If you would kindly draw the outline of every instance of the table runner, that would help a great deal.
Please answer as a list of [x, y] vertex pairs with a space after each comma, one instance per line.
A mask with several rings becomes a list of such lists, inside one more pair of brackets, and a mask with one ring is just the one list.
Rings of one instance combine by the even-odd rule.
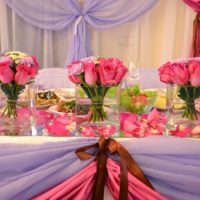
[[[84, 162], [79, 160], [74, 153], [74, 150], [82, 146], [96, 142], [96, 138], [76, 138], [78, 139], [61, 142], [38, 144], [0, 144], [0, 164], [0, 192], [2, 200], [13, 199], [18, 200], [29, 199], [53, 187], [71, 177], [91, 163], [93, 159]], [[200, 185], [200, 173], [199, 169], [200, 165], [200, 146], [198, 140], [171, 137], [157, 136], [147, 137], [147, 138], [119, 140], [122, 145], [125, 146], [132, 155], [143, 171], [147, 176], [156, 190], [165, 196], [172, 199], [187, 199], [194, 200], [199, 199], [200, 193], [199, 189]], [[31, 138], [34, 142], [34, 137]], [[116, 160], [116, 157], [111, 158]]]

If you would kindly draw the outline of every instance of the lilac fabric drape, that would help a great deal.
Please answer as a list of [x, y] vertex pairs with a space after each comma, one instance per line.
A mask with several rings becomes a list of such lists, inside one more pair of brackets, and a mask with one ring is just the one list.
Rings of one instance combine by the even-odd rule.
[[192, 47], [190, 55], [192, 57], [199, 57], [200, 55], [200, 1], [198, 0], [183, 0], [183, 2], [184, 2], [194, 10], [197, 14], [194, 20], [193, 25], [193, 36]]
[[71, 61], [92, 55], [90, 47], [90, 38], [88, 29], [88, 25], [98, 29], [106, 29], [126, 23], [134, 20], [141, 16], [151, 8], [158, 0], [89, 0], [85, 0], [82, 8], [77, 0], [36, 0], [32, 1], [22, 0], [6, 0], [6, 3], [21, 17], [26, 21], [31, 24], [38, 27], [43, 29], [56, 30], [67, 28], [69, 25], [73, 24], [74, 28], [74, 33], [71, 47], [69, 48], [69, 52], [67, 58], [67, 63], [70, 63]]
[[[83, 146], [95, 143], [97, 139], [95, 138], [81, 138], [64, 142], [49, 143], [37, 145], [0, 144], [0, 197], [4, 200], [27, 200], [55, 186], [71, 177], [84, 168], [94, 160], [80, 161], [75, 155], [74, 150]], [[155, 136], [145, 138], [124, 140], [120, 142], [131, 154], [143, 171], [148, 177], [156, 190], [157, 191], [165, 196], [174, 200], [199, 200], [200, 192], [200, 149], [199, 140], [178, 138], [174, 137]]]

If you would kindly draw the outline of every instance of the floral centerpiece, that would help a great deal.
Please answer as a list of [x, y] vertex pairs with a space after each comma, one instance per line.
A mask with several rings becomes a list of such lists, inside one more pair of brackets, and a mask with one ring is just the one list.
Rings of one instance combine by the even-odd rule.
[[16, 111], [18, 97], [25, 89], [26, 85], [31, 83], [33, 80], [38, 71], [39, 66], [36, 57], [27, 55], [27, 54], [17, 51], [9, 51], [2, 55], [0, 55], [0, 87], [7, 99], [7, 101], [5, 109], [2, 114], [2, 116], [6, 116], [16, 118], [17, 116], [17, 109]]
[[115, 58], [107, 58], [109, 59], [104, 58], [88, 57], [74, 62], [68, 66], [67, 66], [69, 74], [69, 79], [74, 83], [79, 85], [82, 89], [91, 103], [88, 109], [90, 113], [89, 118], [89, 122], [96, 122], [103, 121], [107, 118], [104, 108], [104, 102], [105, 96], [110, 92], [108, 91], [114, 92], [113, 87], [118, 86], [126, 74], [128, 70], [119, 59]]
[[166, 63], [159, 68], [159, 72], [160, 80], [165, 83], [173, 85], [174, 84], [178, 85], [178, 97], [184, 101], [185, 102], [185, 106], [184, 111], [182, 115], [183, 118], [187, 118], [191, 120], [197, 120], [198, 118], [197, 111], [195, 108], [195, 100], [200, 97], [200, 58], [190, 58], [192, 59], [184, 60], [180, 60], [169, 62]]

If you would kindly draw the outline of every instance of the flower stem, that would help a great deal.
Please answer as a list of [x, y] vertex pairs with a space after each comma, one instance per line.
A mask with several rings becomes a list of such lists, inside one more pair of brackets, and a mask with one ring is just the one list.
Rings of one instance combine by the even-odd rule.
[[15, 100], [10, 100], [8, 99], [6, 103], [6, 106], [2, 114], [2, 117], [5, 116], [16, 118], [17, 116], [17, 111], [16, 107], [17, 105], [17, 101]]
[[103, 104], [97, 104], [93, 103], [91, 110], [92, 108], [92, 115], [90, 119], [90, 121], [94, 122], [103, 121], [106, 119], [106, 112], [104, 111]]
[[194, 100], [189, 100], [191, 101], [186, 101], [186, 107], [182, 116], [184, 119], [184, 117], [189, 119], [192, 120], [196, 120], [198, 119], [197, 112], [195, 108], [195, 105]]

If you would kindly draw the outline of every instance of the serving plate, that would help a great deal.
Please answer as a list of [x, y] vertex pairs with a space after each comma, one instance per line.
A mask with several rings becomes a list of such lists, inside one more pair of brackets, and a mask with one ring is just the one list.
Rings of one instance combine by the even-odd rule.
[[52, 113], [57, 114], [67, 114], [65, 112], [61, 112], [57, 111], [57, 105], [52, 105], [54, 106], [50, 106], [48, 110]]
[[74, 99], [75, 97], [75, 89], [69, 88], [58, 88], [53, 90], [56, 95], [62, 99]]
[[[43, 90], [39, 90], [37, 93], [45, 92], [50, 91], [54, 92], [59, 98], [60, 99], [66, 100], [67, 99], [74, 99], [75, 95], [75, 90], [73, 89], [59, 88], [55, 88], [57, 89], [49, 88], [51, 89]], [[36, 105], [36, 108], [39, 109], [44, 109], [58, 104], [56, 103], [48, 103], [46, 104]]]
[[50, 106], [48, 109], [48, 111], [54, 114], [72, 114], [72, 112], [67, 112], [69, 113], [58, 111], [57, 110], [57, 105], [52, 105], [54, 106]]

